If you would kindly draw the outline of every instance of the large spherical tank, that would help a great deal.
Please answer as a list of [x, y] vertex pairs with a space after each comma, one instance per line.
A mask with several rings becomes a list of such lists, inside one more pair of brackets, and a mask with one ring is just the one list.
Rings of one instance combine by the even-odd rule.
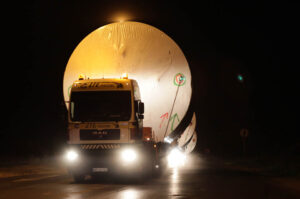
[[137, 22], [121, 22], [106, 25], [97, 29], [85, 37], [77, 46], [70, 57], [64, 74], [63, 89], [65, 102], [69, 101], [70, 86], [78, 77], [81, 74], [91, 79], [102, 78], [120, 78], [123, 73], [128, 73], [128, 78], [137, 80], [140, 88], [141, 96], [142, 100], [145, 104], [144, 126], [152, 127], [155, 135], [156, 141], [160, 141], [176, 128], [186, 113], [191, 99], [191, 75], [188, 63], [183, 53], [177, 44], [166, 34], [153, 26]]

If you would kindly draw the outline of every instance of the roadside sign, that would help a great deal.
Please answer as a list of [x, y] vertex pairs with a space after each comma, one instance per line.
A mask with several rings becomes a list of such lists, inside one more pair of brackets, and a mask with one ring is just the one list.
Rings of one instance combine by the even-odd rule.
[[246, 155], [246, 140], [249, 134], [249, 133], [248, 129], [244, 128], [240, 130], [240, 135], [242, 139], [243, 149], [243, 154]]

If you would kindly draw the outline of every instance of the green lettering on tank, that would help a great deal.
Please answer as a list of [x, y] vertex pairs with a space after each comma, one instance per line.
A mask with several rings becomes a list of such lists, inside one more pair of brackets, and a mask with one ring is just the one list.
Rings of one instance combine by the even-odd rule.
[[171, 131], [175, 130], [174, 129], [174, 124], [177, 117], [177, 121], [180, 122], [179, 118], [177, 113], [174, 114], [174, 115], [170, 117], [171, 125]]

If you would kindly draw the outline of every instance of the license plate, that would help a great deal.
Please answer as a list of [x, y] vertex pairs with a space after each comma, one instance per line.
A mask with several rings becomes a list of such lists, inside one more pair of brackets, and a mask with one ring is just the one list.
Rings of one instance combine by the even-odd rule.
[[108, 172], [108, 168], [93, 168], [93, 172]]

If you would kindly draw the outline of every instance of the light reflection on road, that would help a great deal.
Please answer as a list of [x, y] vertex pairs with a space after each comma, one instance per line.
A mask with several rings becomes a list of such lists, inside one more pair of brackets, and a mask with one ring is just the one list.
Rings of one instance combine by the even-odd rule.
[[140, 195], [138, 191], [132, 188], [124, 190], [119, 193], [120, 194], [119, 197], [116, 198], [125, 199], [135, 199], [140, 198]]
[[188, 171], [198, 169], [204, 165], [199, 158], [195, 158], [189, 155], [187, 159], [187, 164], [180, 168], [170, 168], [163, 173], [159, 178], [150, 179], [146, 179], [143, 183], [132, 184], [128, 184], [107, 182], [94, 182], [89, 180], [88, 184], [70, 184], [65, 190], [66, 197], [63, 199], [84, 199], [90, 196], [94, 196], [90, 193], [96, 193], [102, 198], [132, 199], [143, 198], [157, 198], [157, 196], [164, 198], [183, 196], [188, 193], [183, 193], [186, 188], [183, 183], [187, 180], [185, 177]]
[[70, 184], [69, 186], [65, 188], [65, 192], [66, 196], [64, 199], [84, 199], [85, 194], [86, 194], [93, 191], [96, 187], [96, 190], [100, 188], [96, 185], [90, 184], [83, 185], [85, 184]]
[[167, 194], [171, 196], [174, 195], [178, 195], [180, 190], [179, 184], [180, 170], [179, 170], [175, 168], [171, 170], [171, 174], [169, 180], [169, 194]]
[[71, 193], [66, 199], [83, 199], [81, 194], [76, 194], [78, 193], [74, 194]]

